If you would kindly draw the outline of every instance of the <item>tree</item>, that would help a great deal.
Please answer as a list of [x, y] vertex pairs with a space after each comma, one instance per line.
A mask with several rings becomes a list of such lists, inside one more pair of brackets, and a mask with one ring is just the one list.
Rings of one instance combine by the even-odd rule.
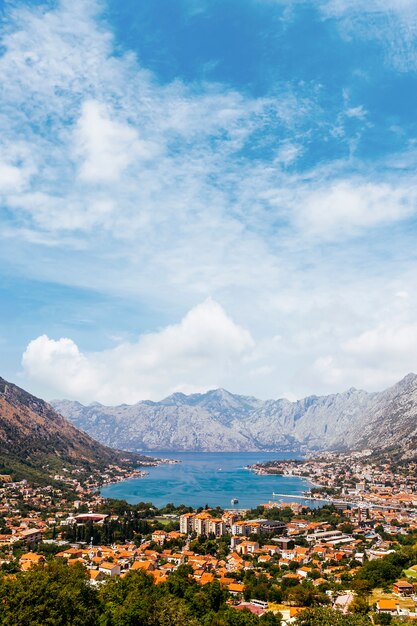
[[189, 607], [184, 600], [176, 598], [170, 598], [168, 595], [158, 600], [155, 606], [155, 610], [150, 622], [150, 626], [199, 626], [199, 622], [192, 614]]
[[417, 556], [415, 551], [407, 549], [393, 553], [381, 559], [369, 561], [361, 568], [356, 577], [357, 580], [362, 580], [367, 581], [370, 589], [378, 587], [386, 587], [395, 582], [401, 574], [403, 569], [409, 565]]
[[315, 609], [309, 609], [302, 612], [296, 619], [296, 626], [371, 626], [371, 622], [367, 616], [357, 615], [344, 615], [331, 609], [323, 608], [319, 608]]
[[390, 614], [386, 613], [379, 613], [374, 616], [374, 623], [383, 626], [388, 626], [392, 624], [392, 617]]
[[359, 595], [355, 597], [350, 606], [350, 610], [352, 613], [366, 615], [370, 610], [368, 598], [364, 595]]
[[51, 561], [47, 567], [38, 566], [23, 575], [19, 574], [14, 578], [3, 578], [0, 582], [0, 623], [4, 626], [22, 626], [26, 625], [35, 626], [88, 626], [98, 622], [99, 614], [99, 604], [96, 593], [89, 584], [84, 569], [80, 566], [69, 567], [64, 563], [57, 561]]

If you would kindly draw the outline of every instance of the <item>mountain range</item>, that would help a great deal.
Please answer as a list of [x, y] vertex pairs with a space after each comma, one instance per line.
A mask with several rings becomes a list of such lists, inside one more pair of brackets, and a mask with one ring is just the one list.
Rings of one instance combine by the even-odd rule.
[[337, 450], [370, 448], [374, 450], [401, 449], [404, 455], [413, 456], [417, 441], [417, 375], [409, 374], [397, 384], [384, 391], [371, 393], [353, 388], [343, 393], [321, 396], [311, 396], [294, 402], [284, 399], [262, 401], [250, 396], [235, 395], [223, 389], [217, 389], [205, 393], [188, 395], [176, 393], [159, 402], [141, 401], [133, 405], [106, 406], [96, 403], [85, 406], [76, 401], [62, 400], [52, 402], [54, 408], [80, 428], [106, 445], [131, 450], [185, 450], [218, 451], [283, 450]]
[[117, 451], [95, 441], [88, 435], [78, 429], [65, 418], [56, 412], [50, 404], [32, 395], [0, 377], [0, 473], [10, 474], [17, 480], [27, 478], [37, 482], [49, 481], [49, 477], [64, 467], [71, 469], [99, 470], [111, 464], [127, 467], [137, 466], [142, 458], [138, 455]]

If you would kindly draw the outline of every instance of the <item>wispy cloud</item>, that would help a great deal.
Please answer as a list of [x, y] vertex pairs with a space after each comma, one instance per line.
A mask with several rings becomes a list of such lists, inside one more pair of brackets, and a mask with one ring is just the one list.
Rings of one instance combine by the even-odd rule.
[[415, 39], [417, 32], [417, 6], [413, 0], [370, 0], [364, 3], [359, 0], [322, 0], [320, 4], [321, 10], [326, 18], [334, 18], [340, 20], [340, 26], [345, 36], [353, 38], [360, 37], [377, 41], [385, 50], [385, 59], [399, 71], [417, 71], [417, 54], [415, 46]]

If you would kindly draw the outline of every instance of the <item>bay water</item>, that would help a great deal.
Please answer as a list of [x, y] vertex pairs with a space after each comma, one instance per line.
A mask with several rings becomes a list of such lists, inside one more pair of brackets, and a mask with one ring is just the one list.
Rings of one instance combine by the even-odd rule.
[[194, 507], [205, 506], [231, 508], [231, 498], [238, 498], [237, 508], [250, 508], [279, 498], [273, 498], [272, 493], [288, 494], [288, 501], [291, 501], [291, 495], [301, 495], [312, 486], [307, 480], [297, 477], [259, 475], [246, 468], [252, 464], [276, 459], [295, 458], [295, 453], [263, 452], [226, 452], [216, 453], [194, 452], [178, 452], [154, 450], [148, 453], [155, 457], [175, 459], [181, 462], [177, 464], [162, 464], [156, 467], [147, 468], [150, 474], [142, 478], [134, 478], [103, 487], [101, 493], [104, 497], [122, 499], [130, 503], [151, 502], [159, 508], [168, 503], [183, 504]]

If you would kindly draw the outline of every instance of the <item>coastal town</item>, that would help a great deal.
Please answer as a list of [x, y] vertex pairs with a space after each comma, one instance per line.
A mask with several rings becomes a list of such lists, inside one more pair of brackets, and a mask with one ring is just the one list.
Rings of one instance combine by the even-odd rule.
[[300, 497], [305, 500], [355, 506], [362, 508], [384, 508], [389, 507], [391, 511], [417, 507], [417, 463], [413, 460], [402, 464], [394, 463], [387, 459], [377, 460], [371, 456], [371, 451], [361, 451], [361, 452], [345, 454], [326, 452], [306, 460], [274, 461], [253, 465], [250, 469], [260, 475], [296, 476], [308, 479], [312, 486], [309, 492]]
[[[148, 576], [153, 585], [167, 585], [172, 576], [185, 575], [190, 584], [221, 590], [230, 609], [254, 616], [274, 615], [283, 624], [301, 624], [301, 615], [318, 607], [347, 616], [370, 615], [374, 623], [390, 623], [394, 620], [411, 621], [417, 619], [417, 496], [415, 465], [410, 463], [409, 472], [388, 462], [374, 461], [366, 455], [326, 455], [306, 461], [279, 461], [253, 466], [251, 470], [264, 474], [277, 473], [308, 478], [314, 486], [303, 498], [272, 499], [253, 509], [192, 509], [185, 504], [179, 507], [170, 504], [159, 510], [150, 503], [131, 505], [121, 501], [103, 499], [98, 492], [99, 478], [92, 476], [83, 483], [74, 474], [54, 476], [63, 486], [35, 486], [24, 480], [15, 483], [10, 475], [0, 475], [0, 565], [4, 581], [48, 568], [53, 561], [83, 569], [90, 587], [100, 589], [108, 583], [137, 575]], [[113, 467], [101, 477], [101, 485], [118, 476], [118, 469]], [[318, 500], [313, 506], [307, 497]]]

